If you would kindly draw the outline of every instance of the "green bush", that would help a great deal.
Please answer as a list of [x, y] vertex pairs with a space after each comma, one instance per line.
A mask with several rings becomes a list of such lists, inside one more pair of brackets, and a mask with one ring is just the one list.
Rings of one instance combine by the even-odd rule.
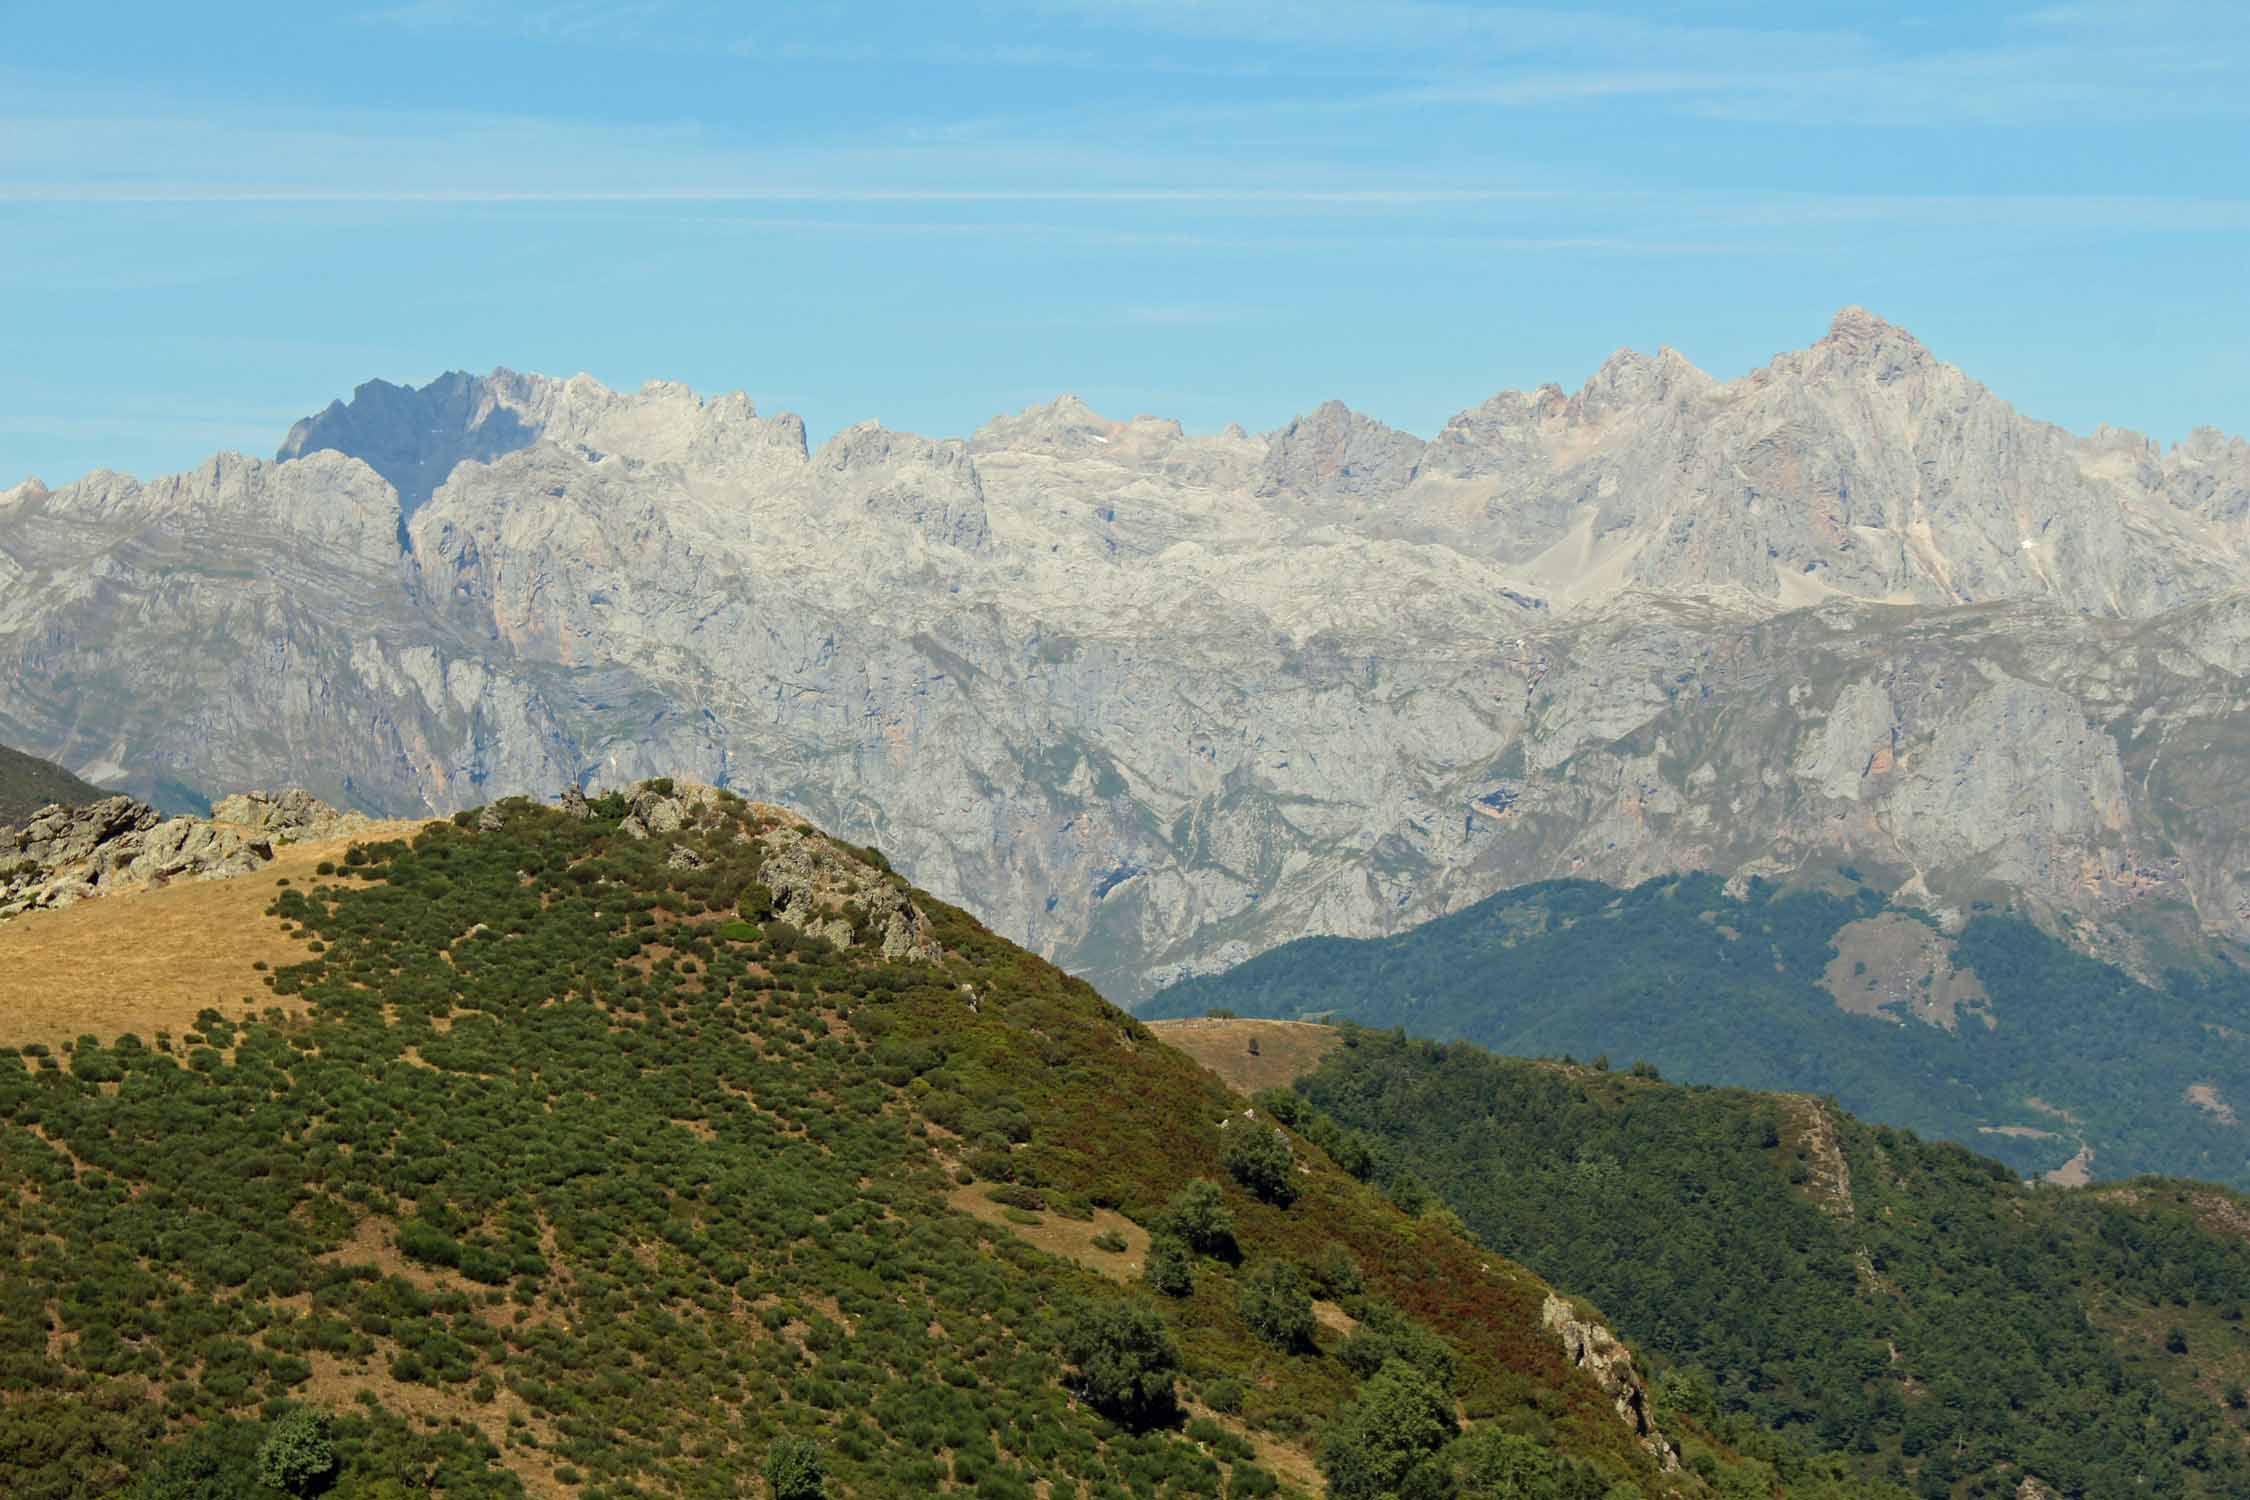
[[825, 1467], [818, 1444], [807, 1438], [784, 1435], [769, 1447], [761, 1471], [770, 1488], [772, 1500], [821, 1500], [825, 1482]]
[[[1318, 1458], [1332, 1500], [1439, 1500], [1451, 1491], [1450, 1477], [1438, 1457], [1458, 1431], [1450, 1400], [1442, 1390], [1409, 1365], [1394, 1360], [1376, 1372], [1331, 1427]], [[1524, 1500], [1540, 1492], [1529, 1491]]]
[[1152, 1290], [1169, 1297], [1181, 1298], [1192, 1294], [1194, 1283], [1191, 1254], [1183, 1241], [1169, 1235], [1158, 1235], [1152, 1238], [1141, 1278]]
[[1154, 1225], [1158, 1232], [1176, 1239], [1196, 1253], [1231, 1259], [1236, 1253], [1234, 1221], [1217, 1184], [1200, 1177], [1188, 1183], [1174, 1195]]
[[292, 1496], [308, 1495], [338, 1467], [327, 1414], [306, 1408], [296, 1408], [278, 1419], [256, 1455], [258, 1471], [261, 1481]]
[[1287, 1207], [1299, 1194], [1294, 1178], [1295, 1156], [1286, 1136], [1277, 1128], [1236, 1120], [1227, 1131], [1222, 1160], [1227, 1171], [1243, 1187], [1265, 1201], [1278, 1207]]
[[1297, 1351], [1311, 1348], [1316, 1325], [1310, 1296], [1301, 1273], [1293, 1264], [1284, 1261], [1272, 1260], [1257, 1262], [1244, 1273], [1237, 1288], [1236, 1306], [1239, 1314], [1257, 1337], [1283, 1351]]
[[1076, 1368], [1075, 1389], [1090, 1405], [1128, 1427], [1145, 1428], [1169, 1419], [1177, 1408], [1173, 1384], [1180, 1362], [1165, 1320], [1154, 1307], [1139, 1299], [1118, 1297], [1094, 1302], [1081, 1308], [1066, 1327], [1063, 1339], [1063, 1356]]

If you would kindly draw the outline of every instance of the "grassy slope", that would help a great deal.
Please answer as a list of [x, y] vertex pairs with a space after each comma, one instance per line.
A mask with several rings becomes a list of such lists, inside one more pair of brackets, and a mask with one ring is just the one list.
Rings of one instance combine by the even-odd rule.
[[60, 766], [0, 745], [0, 828], [18, 826], [36, 809], [49, 803], [78, 804], [95, 800], [110, 794], [75, 776]]
[[[26, 1499], [149, 1482], [148, 1495], [198, 1495], [191, 1472], [254, 1496], [247, 1465], [268, 1420], [295, 1402], [336, 1412], [341, 1500], [419, 1496], [756, 1494], [758, 1463], [784, 1433], [820, 1441], [836, 1495], [1255, 1495], [1310, 1472], [1309, 1454], [1356, 1382], [1327, 1351], [1278, 1352], [1253, 1337], [1233, 1305], [1237, 1268], [1204, 1262], [1193, 1297], [1165, 1313], [1184, 1352], [1183, 1397], [1239, 1410], [1216, 1424], [1127, 1433], [1071, 1399], [1057, 1348], [1058, 1319], [1081, 1298], [1118, 1295], [1115, 1274], [1072, 1236], [1034, 1232], [1116, 1211], [1141, 1221], [1191, 1177], [1219, 1178], [1220, 1123], [1243, 1101], [1084, 986], [932, 901], [944, 963], [894, 963], [732, 921], [762, 848], [736, 838], [774, 818], [733, 803], [720, 824], [645, 843], [616, 833], [617, 807], [588, 823], [514, 803], [497, 832], [442, 824], [280, 891], [271, 912], [312, 956], [269, 977], [276, 1004], [257, 1020], [206, 1011], [175, 1044], [119, 1034], [0, 1060], [0, 1481]], [[1302, 1197], [1284, 1212], [1226, 1188], [1249, 1266], [1345, 1249], [1363, 1268], [1369, 1291], [1443, 1334], [1457, 1351], [1463, 1414], [1532, 1437], [1620, 1494], [1702, 1494], [1699, 1475], [1664, 1475], [1538, 1321], [1546, 1285], [1431, 1218], [1410, 1218], [1300, 1141]], [[963, 1158], [1039, 1186], [1039, 1225], [958, 1209]], [[132, 931], [127, 896], [91, 906]], [[35, 994], [11, 1024], [42, 1030]], [[684, 842], [702, 868], [667, 863]]]
[[[2023, 1187], [1995, 1163], [1860, 1122], [1809, 1098], [1677, 1086], [1580, 1067], [1496, 1058], [1464, 1044], [1440, 1046], [1342, 1030], [1295, 1079], [1301, 1095], [1377, 1144], [1380, 1177], [1419, 1175], [1496, 1248], [1597, 1299], [1624, 1332], [1693, 1376], [1667, 1383], [1678, 1401], [1737, 1409], [1836, 1449], [1861, 1451], [1866, 1472], [1911, 1472], [1929, 1494], [2011, 1494], [2026, 1469], [2067, 1494], [2239, 1494], [2250, 1481], [2245, 1408], [2233, 1404], [2250, 1377], [2250, 1203], [2221, 1188], [2156, 1179], [2079, 1191]], [[1224, 1033], [1189, 1023], [1155, 1023], [1161, 1034], [1199, 1054], [1241, 1051], [1261, 1023], [1231, 1022]]]
[[2209, 1083], [2224, 1100], [2250, 1099], [2250, 981], [2232, 972], [2152, 988], [2068, 949], [2022, 921], [1988, 913], [1945, 941], [1955, 967], [1972, 970], [1989, 993], [1994, 1028], [1971, 1016], [1955, 1030], [1842, 1011], [1821, 984], [1842, 926], [1885, 910], [1884, 897], [1863, 886], [1848, 896], [1757, 886], [1735, 899], [1712, 877], [1654, 880], [1630, 891], [1574, 880], [1518, 888], [1387, 939], [1302, 939], [1221, 974], [1182, 982], [1141, 1007], [1145, 1018], [1195, 1016], [1214, 1006], [1269, 1018], [1332, 1014], [1440, 1039], [1461, 1037], [1506, 1054], [1651, 1059], [1669, 1076], [1755, 1088], [1832, 1094], [1860, 1115], [1969, 1143], [2028, 1174], [2054, 1169], [2087, 1143], [2100, 1177], [2159, 1171], [2250, 1186], [2250, 1126], [2192, 1104], [2188, 1087]]

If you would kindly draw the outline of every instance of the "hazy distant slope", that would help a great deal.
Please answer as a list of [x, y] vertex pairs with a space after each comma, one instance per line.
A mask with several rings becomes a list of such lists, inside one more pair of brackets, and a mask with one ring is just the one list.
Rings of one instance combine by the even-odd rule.
[[52, 763], [0, 745], [0, 829], [21, 824], [36, 808], [53, 803], [74, 805], [98, 799], [107, 793]]
[[2159, 1170], [2250, 1187], [2250, 1136], [2236, 1110], [2250, 1095], [2250, 981], [2232, 967], [2151, 987], [2072, 950], [2015, 917], [1981, 913], [1955, 933], [1890, 906], [1875, 889], [1837, 879], [1838, 891], [1787, 891], [1756, 883], [1736, 896], [1710, 875], [1619, 889], [1592, 882], [1558, 882], [1506, 891], [1463, 911], [1385, 939], [1306, 939], [1160, 993], [1143, 1008], [1152, 1019], [1226, 1009], [1248, 1016], [1334, 1015], [1437, 1039], [1463, 1038], [1509, 1054], [1648, 1059], [1682, 1080], [1831, 1094], [1863, 1116], [1963, 1142], [2034, 1174], [2074, 1159], [2106, 1178]]

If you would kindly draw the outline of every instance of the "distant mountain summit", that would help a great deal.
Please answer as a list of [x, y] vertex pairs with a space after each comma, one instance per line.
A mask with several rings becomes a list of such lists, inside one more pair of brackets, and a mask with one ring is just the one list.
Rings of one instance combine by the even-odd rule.
[[1953, 921], [1979, 901], [2005, 902], [2148, 973], [2215, 940], [2250, 941], [2242, 680], [2250, 652], [2250, 444], [2204, 432], [2168, 449], [2108, 428], [2082, 438], [2024, 416], [1900, 329], [1853, 307], [1812, 345], [1723, 383], [1672, 351], [1615, 354], [1578, 388], [1501, 392], [1423, 439], [1331, 402], [1265, 436], [1103, 416], [1071, 396], [995, 419], [964, 441], [854, 425], [812, 451], [798, 419], [660, 381], [624, 394], [586, 377], [451, 374], [416, 390], [376, 382], [295, 427], [272, 463], [233, 455], [149, 484], [110, 474], [0, 495], [0, 715], [29, 747], [83, 765], [128, 744], [151, 775], [195, 789], [301, 783], [332, 804], [378, 813], [440, 812], [501, 793], [686, 770], [720, 784], [752, 777], [832, 827], [889, 847], [918, 878], [1126, 999], [1307, 933], [1384, 934], [1521, 883], [1571, 874], [1624, 884], [1686, 868], [1778, 877], [1850, 862]]

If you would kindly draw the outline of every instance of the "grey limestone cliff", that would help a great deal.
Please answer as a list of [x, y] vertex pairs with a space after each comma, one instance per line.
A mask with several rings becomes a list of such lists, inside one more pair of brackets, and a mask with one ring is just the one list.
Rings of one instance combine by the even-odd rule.
[[1579, 389], [1501, 393], [1422, 441], [1332, 403], [1265, 437], [1107, 418], [1068, 396], [946, 441], [857, 425], [810, 450], [801, 422], [662, 382], [622, 395], [584, 377], [450, 375], [417, 391], [375, 384], [295, 428], [274, 462], [229, 455], [148, 485], [114, 475], [0, 492], [0, 736], [93, 777], [130, 765], [205, 790], [293, 780], [338, 805], [400, 815], [676, 773], [792, 805], [1123, 998], [1305, 933], [1381, 934], [1516, 883], [1568, 873], [1622, 880], [1689, 866], [1778, 876], [1844, 861], [1887, 872], [1933, 909], [2003, 897], [2093, 945], [2250, 940], [2243, 791], [2250, 765], [2250, 444], [2204, 431], [2169, 449], [2107, 428], [2082, 439], [2024, 416], [1891, 324], [1849, 308], [1813, 346], [1721, 383], [1673, 352], [1616, 355]]

